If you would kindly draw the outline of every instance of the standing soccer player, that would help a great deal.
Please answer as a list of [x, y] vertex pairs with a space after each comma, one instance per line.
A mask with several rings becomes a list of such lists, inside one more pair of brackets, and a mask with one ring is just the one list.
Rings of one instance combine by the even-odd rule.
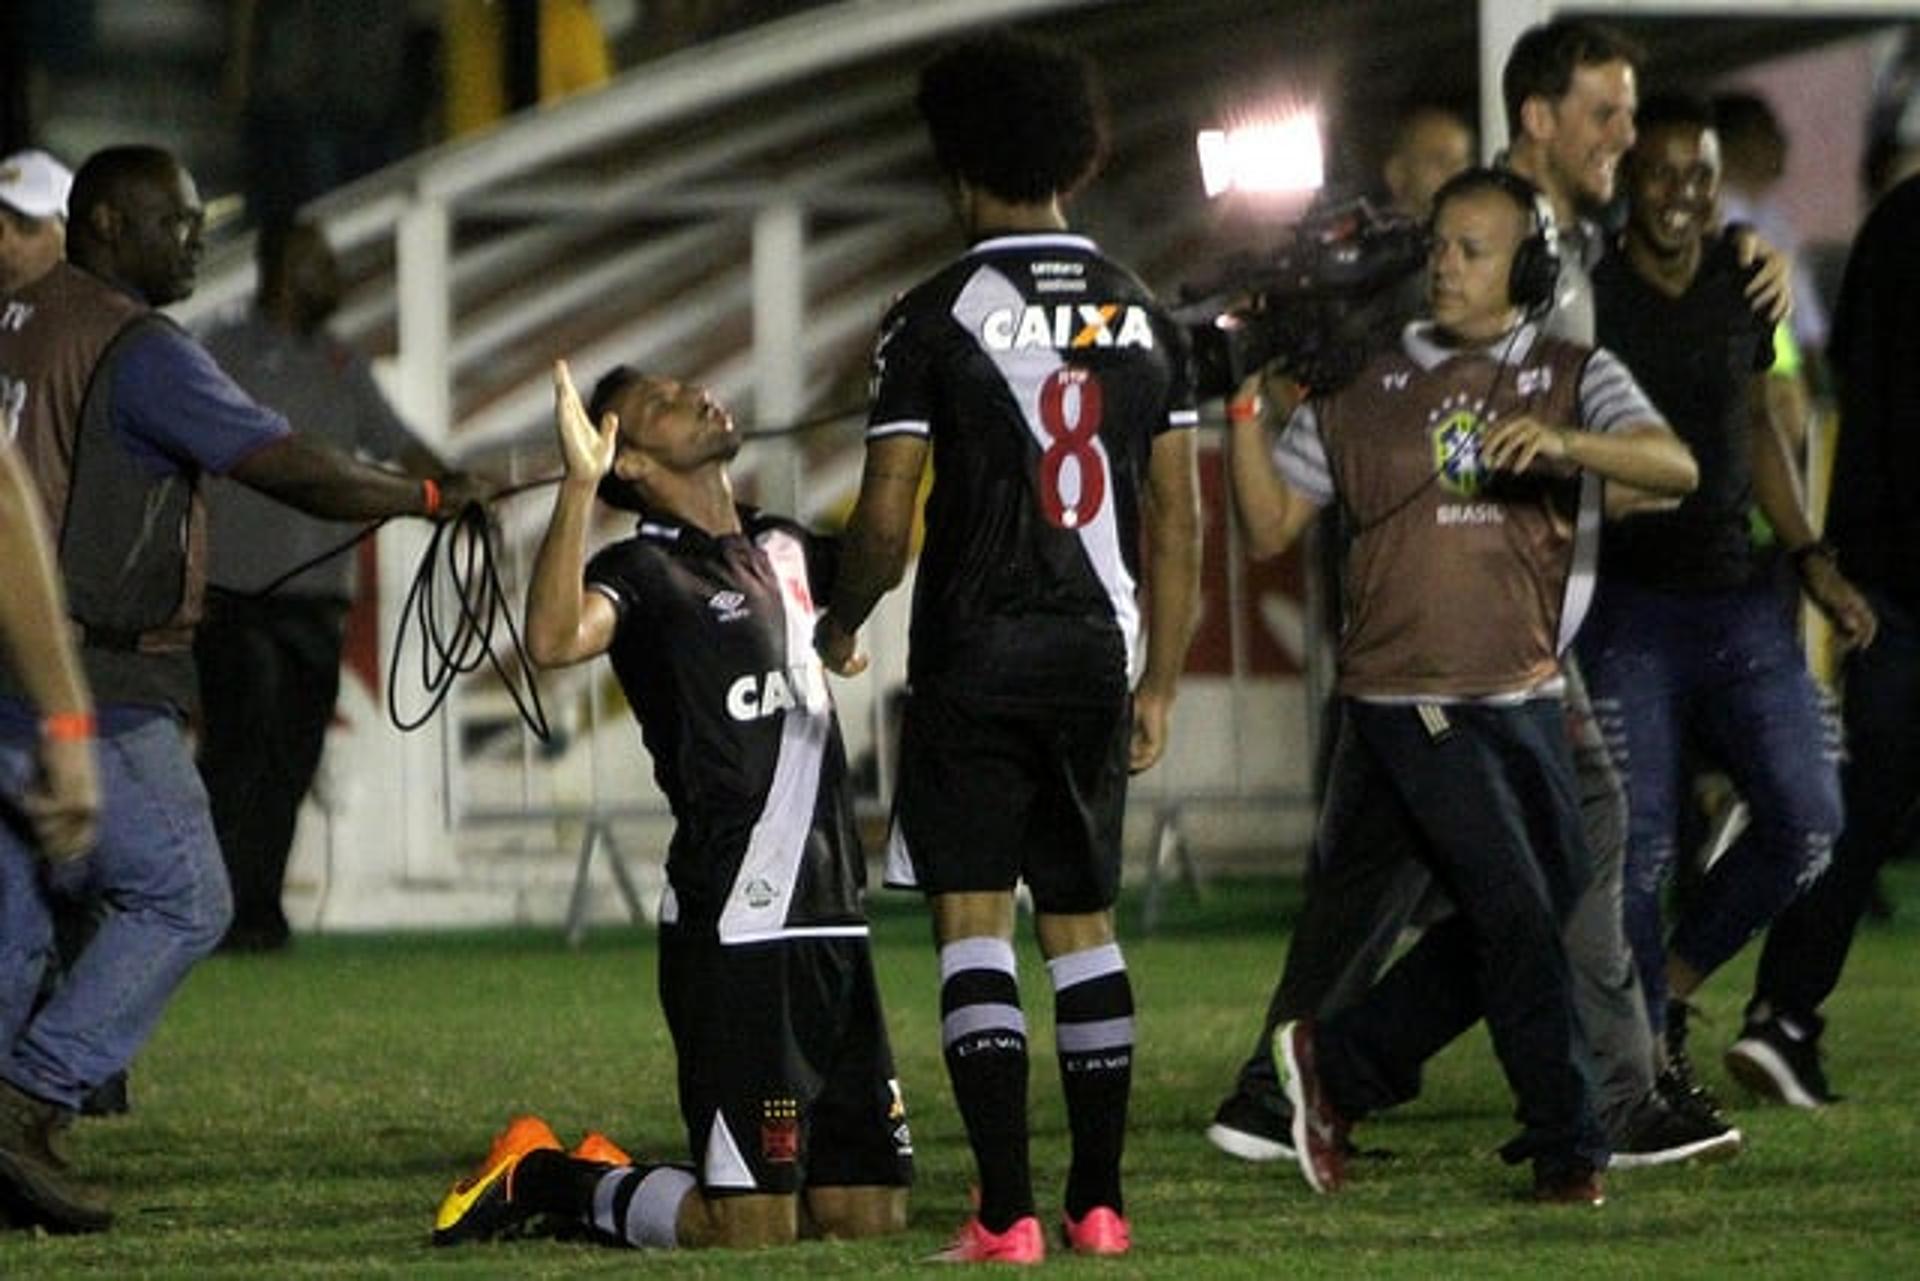
[[[1064, 1220], [1067, 1243], [1079, 1253], [1121, 1254], [1130, 1247], [1119, 1178], [1134, 1043], [1132, 990], [1112, 926], [1128, 771], [1149, 768], [1164, 750], [1171, 704], [1196, 617], [1199, 546], [1193, 403], [1182, 338], [1140, 282], [1067, 227], [1062, 203], [1097, 167], [1104, 129], [1090, 67], [1065, 50], [1003, 32], [951, 48], [923, 72], [918, 101], [972, 248], [908, 294], [887, 314], [877, 342], [866, 467], [839, 580], [817, 640], [832, 670], [856, 671], [855, 632], [904, 569], [915, 497], [930, 455], [936, 468], [911, 624], [909, 687], [888, 882], [928, 894], [941, 964], [944, 1057], [979, 1169], [980, 1204], [946, 1256], [957, 1261], [1036, 1261], [1045, 1255], [1028, 1164], [1027, 1040], [1012, 943], [1017, 882], [1027, 882], [1055, 995], [1056, 1043], [1073, 1144]], [[1143, 511], [1151, 582], [1144, 670], [1135, 686], [1142, 611], [1136, 601]]]

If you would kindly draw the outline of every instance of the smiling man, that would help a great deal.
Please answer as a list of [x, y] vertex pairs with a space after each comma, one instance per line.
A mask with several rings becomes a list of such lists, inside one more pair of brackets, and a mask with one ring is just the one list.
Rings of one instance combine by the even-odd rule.
[[[1846, 644], [1865, 645], [1876, 628], [1872, 610], [1843, 576], [1802, 512], [1783, 434], [1760, 383], [1773, 358], [1772, 326], [1749, 311], [1732, 236], [1713, 229], [1721, 159], [1708, 104], [1678, 96], [1651, 100], [1641, 112], [1639, 137], [1625, 168], [1629, 213], [1622, 245], [1594, 273], [1598, 334], [1660, 406], [1700, 462], [1701, 484], [1676, 509], [1632, 517], [1607, 528], [1595, 609], [1578, 643], [1597, 711], [1631, 796], [1623, 894], [1625, 925], [1655, 1031], [1664, 1027], [1667, 1094], [1712, 1109], [1691, 1078], [1684, 1049], [1686, 998], [1824, 867], [1842, 818], [1835, 763], [1826, 753], [1816, 691], [1774, 583], [1773, 566], [1749, 541], [1748, 508], [1756, 503], [1779, 535], [1806, 598], [1827, 613]], [[1749, 803], [1753, 821], [1738, 843], [1714, 865], [1668, 936], [1662, 920], [1661, 887], [1674, 861], [1678, 808], [1685, 793], [1681, 745], [1690, 736], [1702, 743]]]

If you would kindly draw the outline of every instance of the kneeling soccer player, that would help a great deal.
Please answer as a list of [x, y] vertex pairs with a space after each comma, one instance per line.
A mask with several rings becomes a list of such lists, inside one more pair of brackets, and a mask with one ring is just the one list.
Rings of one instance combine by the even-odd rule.
[[[704, 390], [620, 367], [597, 385], [588, 414], [562, 365], [556, 366], [556, 424], [566, 471], [533, 573], [526, 613], [527, 650], [540, 666], [563, 666], [609, 654], [676, 818], [661, 916], [660, 997], [678, 1052], [680, 1104], [693, 1165], [637, 1165], [601, 1139], [567, 1153], [538, 1118], [517, 1118], [441, 1204], [433, 1236], [440, 1245], [509, 1234], [539, 1215], [589, 1225], [598, 1237], [638, 1247], [755, 1246], [789, 1243], [802, 1234], [864, 1236], [904, 1229], [911, 1145], [873, 975], [862, 899], [864, 879], [840, 735], [811, 636], [834, 569], [833, 543], [734, 503], [727, 466], [740, 446], [731, 416]], [[593, 495], [641, 516], [635, 535], [601, 550], [580, 572]]]

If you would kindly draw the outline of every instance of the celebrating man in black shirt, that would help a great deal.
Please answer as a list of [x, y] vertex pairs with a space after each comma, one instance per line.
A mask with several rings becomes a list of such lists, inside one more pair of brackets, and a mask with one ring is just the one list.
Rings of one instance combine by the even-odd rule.
[[[1825, 755], [1819, 703], [1788, 613], [1748, 535], [1748, 509], [1754, 502], [1778, 532], [1807, 597], [1830, 615], [1845, 641], [1863, 644], [1874, 632], [1873, 612], [1839, 573], [1802, 513], [1783, 439], [1768, 415], [1753, 412], [1772, 353], [1772, 325], [1749, 310], [1733, 236], [1711, 234], [1720, 162], [1710, 111], [1704, 103], [1669, 96], [1645, 103], [1624, 169], [1630, 209], [1622, 246], [1593, 272], [1600, 341], [1619, 355], [1692, 449], [1700, 466], [1700, 487], [1673, 510], [1632, 516], [1606, 529], [1594, 610], [1578, 641], [1599, 719], [1627, 783], [1630, 800], [1623, 900], [1626, 927], [1655, 1032], [1665, 1027], [1669, 1095], [1706, 1102], [1691, 1082], [1684, 1049], [1685, 999], [1824, 867], [1842, 817], [1834, 761]], [[1677, 808], [1685, 790], [1680, 748], [1686, 732], [1695, 733], [1750, 804], [1752, 826], [1713, 867], [1669, 936], [1663, 924], [1659, 891], [1675, 855]]]

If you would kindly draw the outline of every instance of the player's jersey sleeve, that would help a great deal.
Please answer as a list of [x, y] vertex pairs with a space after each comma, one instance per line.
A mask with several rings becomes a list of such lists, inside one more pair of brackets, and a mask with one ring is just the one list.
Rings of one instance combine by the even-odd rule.
[[1200, 420], [1194, 381], [1191, 346], [1184, 331], [1162, 313], [1158, 318], [1157, 327], [1161, 330], [1163, 347], [1169, 353], [1170, 373], [1167, 413], [1164, 422], [1156, 425], [1155, 435], [1167, 430], [1197, 428]]
[[1585, 363], [1580, 378], [1578, 399], [1579, 427], [1604, 434], [1636, 424], [1665, 424], [1665, 419], [1634, 379], [1624, 363], [1604, 348], [1596, 348]]
[[624, 544], [615, 544], [603, 549], [590, 559], [584, 573], [586, 588], [603, 596], [614, 607], [618, 627], [623, 628], [631, 617], [639, 613], [643, 603], [643, 591], [632, 565], [631, 549]]
[[925, 438], [930, 435], [936, 397], [934, 348], [925, 329], [931, 321], [924, 312], [915, 312], [912, 295], [896, 304], [884, 320], [877, 336], [870, 366], [870, 409], [867, 440], [905, 434]]

